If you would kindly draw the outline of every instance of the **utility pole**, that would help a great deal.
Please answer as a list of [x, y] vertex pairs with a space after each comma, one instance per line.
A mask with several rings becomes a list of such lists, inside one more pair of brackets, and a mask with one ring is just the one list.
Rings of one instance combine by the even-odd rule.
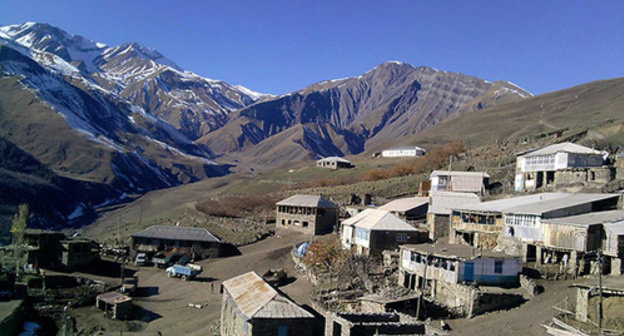
[[602, 323], [603, 307], [602, 286], [602, 282], [603, 262], [602, 257], [601, 248], [597, 248], [597, 254], [599, 265], [599, 278], [598, 276], [599, 284], [599, 293], [598, 314], [598, 329], [599, 333], [597, 334], [601, 335], [602, 333]]
[[426, 275], [428, 263], [428, 259], [429, 255], [425, 256], [425, 262], [424, 269], [421, 286], [421, 293], [420, 293], [418, 302], [417, 307], [416, 318], [420, 320], [420, 313], [422, 301], [424, 295], [424, 291], [426, 282]]

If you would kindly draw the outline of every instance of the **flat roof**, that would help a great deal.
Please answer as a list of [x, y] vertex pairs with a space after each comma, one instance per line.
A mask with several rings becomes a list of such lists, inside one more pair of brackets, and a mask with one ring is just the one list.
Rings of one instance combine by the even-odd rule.
[[405, 212], [415, 208], [420, 207], [424, 205], [429, 203], [429, 197], [409, 197], [407, 198], [403, 198], [394, 200], [378, 208], [381, 209], [391, 211], [401, 212]]
[[612, 210], [606, 211], [593, 212], [585, 214], [578, 215], [559, 218], [553, 219], [546, 219], [542, 220], [542, 223], [547, 224], [555, 224], [576, 226], [585, 227], [591, 225], [606, 223], [617, 222], [620, 220], [624, 220], [624, 210]]
[[468, 245], [460, 244], [455, 244], [441, 243], [439, 244], [415, 244], [401, 245], [401, 247], [419, 253], [445, 258], [451, 258], [463, 260], [472, 260], [480, 257], [493, 258], [520, 258], [520, 257], [509, 255], [501, 252], [497, 252], [489, 250], [478, 249]]
[[604, 225], [605, 228], [610, 231], [617, 235], [624, 235], [624, 220], [620, 220], [618, 221], [605, 224]]
[[131, 237], [136, 238], [161, 239], [206, 242], [220, 242], [220, 240], [206, 229], [202, 228], [171, 226], [151, 226], [139, 232], [132, 234]]
[[132, 298], [117, 292], [106, 292], [108, 293], [104, 293], [97, 296], [97, 299], [105, 302], [109, 304], [117, 304], [129, 301], [132, 301]]
[[507, 213], [530, 214], [540, 215], [553, 210], [562, 209], [569, 207], [608, 199], [610, 198], [619, 197], [619, 194], [600, 194], [572, 193], [542, 193], [497, 200], [489, 201], [478, 204], [471, 204], [458, 206], [452, 209], [457, 210], [474, 211]]
[[249, 272], [227, 280], [222, 283], [223, 287], [231, 296], [236, 306], [243, 314], [249, 318], [313, 318], [313, 315], [285, 297], [281, 295], [267, 283], [255, 272]]
[[340, 207], [336, 204], [319, 195], [308, 195], [298, 194], [282, 200], [276, 203], [276, 205], [297, 206], [307, 207], [324, 208], [336, 208]]
[[538, 149], [532, 150], [524, 153], [527, 153], [519, 156], [526, 157], [539, 156], [546, 155], [550, 155], [562, 152], [581, 154], [587, 154], [602, 155], [605, 153], [588, 147], [568, 142], [563, 143], [555, 144]]
[[431, 173], [430, 177], [439, 176], [462, 176], [480, 178], [489, 178], [490, 176], [485, 172], [460, 171], [437, 170], [436, 170], [435, 170]]
[[384, 151], [401, 150], [419, 150], [426, 151], [426, 150], [418, 146], [405, 146], [401, 147], [390, 148], [383, 150]]
[[441, 214], [450, 215], [453, 209], [457, 207], [464, 206], [470, 204], [477, 204], [482, 202], [479, 196], [473, 193], [455, 192], [441, 192], [431, 192], [431, 202], [428, 209], [428, 213]]
[[337, 156], [332, 156], [328, 157], [317, 160], [317, 162], [322, 161], [334, 161], [346, 163], [352, 163], [348, 160]]

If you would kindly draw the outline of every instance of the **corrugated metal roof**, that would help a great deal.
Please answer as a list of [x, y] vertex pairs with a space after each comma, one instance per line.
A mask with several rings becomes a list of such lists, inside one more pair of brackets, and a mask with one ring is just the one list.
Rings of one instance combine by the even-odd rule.
[[317, 160], [317, 162], [320, 162], [327, 161], [325, 162], [334, 161], [346, 163], [352, 163], [348, 160], [337, 156], [332, 156]]
[[137, 233], [132, 234], [131, 237], [141, 238], [162, 239], [205, 242], [220, 242], [220, 240], [207, 230], [203, 228], [184, 227], [172, 226], [152, 226]]
[[624, 220], [624, 210], [612, 210], [606, 211], [593, 212], [585, 214], [565, 217], [553, 219], [544, 219], [542, 222], [545, 224], [557, 224], [561, 225], [582, 226], [586, 226], [605, 223], [615, 222], [620, 220]]
[[603, 152], [577, 144], [566, 142], [552, 145], [531, 151], [521, 156], [526, 157], [549, 155], [555, 154], [561, 152], [573, 153], [584, 154], [590, 154], [603, 155]]
[[510, 198], [485, 202], [478, 204], [457, 206], [453, 209], [459, 210], [492, 212], [541, 215], [554, 210], [566, 208], [587, 203], [590, 203], [615, 197], [619, 197], [619, 194], [589, 194], [577, 193], [573, 194], [569, 193], [542, 193], [530, 195]]
[[416, 208], [423, 206], [424, 204], [428, 204], [429, 200], [428, 197], [409, 197], [407, 198], [403, 198], [394, 200], [380, 207], [379, 209], [383, 210], [399, 212], [405, 212], [410, 210]]
[[277, 202], [276, 205], [299, 206], [309, 207], [324, 208], [338, 208], [338, 205], [328, 200], [321, 196], [315, 195], [304, 195], [298, 194]]
[[314, 318], [312, 314], [280, 294], [262, 279], [259, 275], [254, 272], [249, 272], [227, 280], [222, 283], [225, 290], [229, 293], [237, 307], [243, 314], [249, 318]]
[[481, 203], [481, 198], [477, 195], [472, 193], [450, 192], [433, 192], [431, 195], [431, 202], [429, 206], [428, 212], [436, 214], [445, 214], [447, 215], [451, 213], [453, 208], [470, 204]]
[[485, 172], [475, 172], [461, 171], [457, 171], [439, 170], [435, 170], [431, 173], [431, 177], [438, 176], [453, 176], [451, 177], [460, 176], [465, 176], [481, 178], [487, 178], [491, 177]]
[[343, 221], [343, 224], [374, 231], [420, 231], [386, 210], [376, 209], [367, 209], [350, 218]]

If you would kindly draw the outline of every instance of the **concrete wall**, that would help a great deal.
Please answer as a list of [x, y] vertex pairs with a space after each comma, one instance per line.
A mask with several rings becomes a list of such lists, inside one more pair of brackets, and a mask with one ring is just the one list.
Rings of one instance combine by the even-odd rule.
[[450, 215], [444, 215], [431, 213], [427, 213], [427, 224], [429, 228], [429, 239], [434, 240], [434, 241], [445, 237], [444, 242], [448, 242], [448, 239], [450, 231], [449, 225], [450, 225]]
[[236, 306], [232, 298], [227, 291], [224, 290], [221, 313], [221, 336], [252, 336], [252, 330], [251, 325], [246, 320], [246, 318]]

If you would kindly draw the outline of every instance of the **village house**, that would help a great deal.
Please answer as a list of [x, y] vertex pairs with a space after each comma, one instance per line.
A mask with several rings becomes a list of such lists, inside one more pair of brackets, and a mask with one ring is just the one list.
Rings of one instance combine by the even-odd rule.
[[542, 221], [549, 219], [559, 218], [592, 212], [617, 209], [620, 198], [620, 194], [589, 194], [577, 193], [573, 194], [559, 193], [552, 194], [544, 193], [535, 196], [554, 196], [549, 199], [539, 200], [530, 203], [518, 204], [509, 207], [504, 210], [503, 248], [509, 253], [522, 255], [524, 261], [534, 261], [537, 256], [536, 244], [543, 241]]
[[[596, 253], [598, 248], [602, 248], [604, 253], [608, 253], [615, 258], [615, 262], [605, 262], [606, 266], [610, 266], [612, 274], [618, 274], [621, 270], [621, 256], [618, 256], [618, 251], [611, 250], [613, 245], [617, 248], [617, 242], [619, 238], [617, 234], [607, 235], [607, 226], [616, 229], [619, 221], [624, 221], [624, 210], [613, 210], [609, 211], [592, 212], [585, 214], [552, 219], [542, 219], [542, 241], [536, 243], [536, 265], [541, 266], [553, 266], [571, 275], [580, 275], [590, 273], [592, 265], [596, 265]], [[611, 244], [607, 236], [615, 237], [614, 244]], [[604, 261], [610, 261], [609, 256]]]
[[458, 171], [436, 170], [431, 173], [430, 178], [431, 184], [430, 191], [432, 193], [439, 191], [465, 192], [474, 193], [480, 195], [484, 194], [489, 184], [489, 180], [490, 176], [484, 172], [472, 172]]
[[[26, 229], [24, 235], [24, 245], [21, 247], [26, 255], [25, 258], [28, 264], [35, 265], [40, 268], [47, 268], [61, 270], [71, 270], [91, 263], [99, 259], [99, 255], [97, 248], [91, 240], [80, 238], [69, 239], [62, 232], [37, 229]], [[3, 255], [3, 259], [12, 256], [16, 247], [15, 245], [9, 245], [0, 248]]]
[[315, 316], [279, 293], [268, 284], [255, 272], [249, 272], [227, 280], [222, 283], [223, 289], [223, 294], [221, 314], [221, 336], [263, 336], [267, 335], [286, 336], [312, 336], [315, 328]]
[[614, 275], [622, 275], [624, 272], [624, 219], [619, 219], [603, 224], [605, 235], [602, 248], [602, 252], [604, 256], [605, 272]]
[[438, 244], [421, 244], [417, 245], [401, 245], [399, 275], [398, 279], [399, 285], [422, 293], [456, 314], [471, 316], [487, 311], [498, 309], [507, 304], [517, 303], [520, 298], [513, 294], [497, 293], [488, 294], [480, 291], [477, 287], [464, 284], [474, 284], [482, 286], [514, 287], [519, 284], [519, 277], [523, 266], [520, 258], [508, 255], [503, 253], [477, 249], [466, 245]]
[[316, 195], [295, 195], [276, 203], [276, 227], [279, 229], [288, 229], [312, 235], [322, 234], [332, 231], [338, 222], [338, 216], [339, 206], [323, 197]]
[[396, 216], [406, 221], [414, 221], [419, 220], [425, 218], [427, 213], [429, 202], [429, 197], [408, 197], [390, 201], [390, 202], [380, 207], [378, 209], [389, 211]]
[[427, 214], [427, 226], [429, 229], [429, 239], [434, 241], [441, 240], [448, 242], [448, 238], [450, 233], [450, 225], [452, 209], [464, 205], [481, 203], [481, 199], [478, 195], [471, 193], [449, 192], [436, 192], [431, 194]]
[[518, 155], [516, 160], [515, 191], [534, 191], [546, 187], [556, 188], [573, 185], [602, 185], [612, 180], [614, 175], [609, 167], [602, 167], [608, 153], [572, 143], [569, 142], [551, 145], [543, 148], [522, 153]]
[[330, 156], [332, 157], [327, 157], [316, 161], [316, 165], [317, 167], [333, 169], [352, 168], [356, 166], [353, 164], [348, 160], [340, 157], [334, 156]]
[[215, 258], [219, 256], [221, 251], [221, 241], [206, 229], [202, 228], [171, 226], [152, 226], [131, 235], [132, 242], [131, 247], [134, 253], [142, 252], [151, 255], [161, 251], [167, 254], [174, 254], [187, 255], [195, 259]]
[[381, 252], [385, 250], [398, 250], [399, 245], [409, 243], [413, 244], [423, 242], [427, 240], [427, 231], [418, 229], [397, 217], [388, 211], [379, 209], [368, 209], [352, 217], [347, 219], [342, 222], [342, 244], [345, 249], [354, 249], [355, 253], [366, 256], [381, 256]]
[[477, 247], [493, 249], [497, 244], [497, 240], [500, 233], [505, 231], [505, 237], [514, 237], [507, 240], [509, 253], [525, 256], [525, 261], [535, 261], [535, 246], [533, 242], [541, 240], [541, 230], [540, 221], [544, 218], [556, 218], [596, 211], [614, 209], [617, 205], [619, 195], [591, 194], [542, 193], [455, 207], [452, 212], [450, 236], [450, 243], [463, 243]]
[[386, 158], [409, 157], [420, 157], [426, 155], [426, 150], [420, 147], [416, 146], [411, 146], [407, 147], [402, 147], [387, 149], [382, 151], [381, 156]]

